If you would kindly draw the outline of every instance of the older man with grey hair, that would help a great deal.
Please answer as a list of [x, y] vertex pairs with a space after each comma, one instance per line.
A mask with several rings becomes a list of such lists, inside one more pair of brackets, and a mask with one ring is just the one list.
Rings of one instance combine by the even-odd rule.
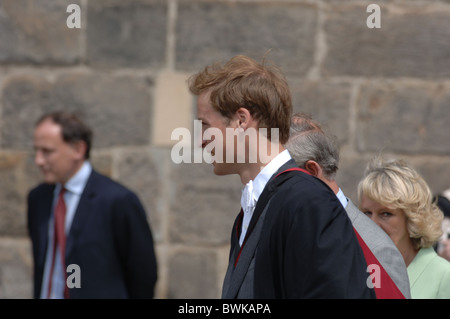
[[[361, 245], [367, 245], [368, 248], [384, 269], [405, 298], [410, 298], [410, 289], [406, 266], [400, 253], [393, 242], [382, 229], [373, 222], [356, 207], [351, 200], [346, 197], [338, 185], [335, 179], [339, 163], [339, 145], [336, 136], [328, 133], [318, 122], [313, 120], [309, 115], [299, 113], [292, 116], [290, 131], [290, 137], [285, 146], [289, 151], [292, 157], [300, 168], [307, 170], [310, 174], [320, 179], [330, 187], [339, 199], [346, 211], [356, 232], [363, 241]], [[380, 287], [385, 289], [384, 292], [380, 290], [376, 290], [377, 298], [384, 298], [388, 295], [395, 298], [395, 287], [390, 287], [386, 294], [387, 287]], [[386, 281], [381, 280], [382, 283]]]

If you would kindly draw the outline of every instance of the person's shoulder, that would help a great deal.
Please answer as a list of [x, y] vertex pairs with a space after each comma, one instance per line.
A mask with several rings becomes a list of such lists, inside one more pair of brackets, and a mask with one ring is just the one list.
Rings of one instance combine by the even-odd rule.
[[325, 185], [327, 189], [328, 187], [322, 180], [302, 171], [292, 170], [278, 175], [275, 179], [282, 177], [287, 181], [282, 183], [279, 187], [281, 189], [290, 189], [295, 192], [298, 192], [300, 187], [302, 189], [317, 188], [321, 188]]
[[449, 279], [450, 281], [450, 262], [444, 258], [440, 256], [436, 253], [436, 255], [433, 259], [433, 262], [436, 267], [440, 269], [442, 269], [443, 272], [445, 272]]
[[435, 254], [434, 258], [431, 261], [427, 267], [427, 272], [434, 274], [434, 278], [439, 284], [441, 292], [445, 294], [445, 298], [450, 298], [450, 262], [436, 253], [433, 248], [431, 248]]
[[30, 191], [31, 192], [38, 192], [42, 191], [53, 190], [55, 188], [55, 184], [43, 183], [41, 183], [33, 187]]
[[41, 183], [29, 190], [28, 197], [31, 198], [38, 196], [43, 196], [43, 194], [48, 194], [46, 193], [52, 194], [53, 190], [54, 190], [55, 186], [54, 184], [42, 183]]
[[278, 186], [277, 192], [283, 194], [287, 201], [289, 199], [296, 201], [294, 202], [308, 201], [315, 198], [322, 199], [330, 198], [333, 201], [339, 202], [336, 196], [329, 186], [320, 179], [306, 173], [299, 171], [292, 171], [287, 174], [290, 174], [289, 178], [285, 182]]
[[108, 193], [117, 193], [130, 194], [134, 194], [134, 192], [126, 186], [120, 182], [95, 170], [92, 170], [90, 181], [96, 188], [98, 190], [102, 190]]
[[417, 260], [418, 263], [424, 265], [426, 268], [428, 273], [434, 274], [435, 276], [446, 277], [450, 280], [450, 262], [445, 259], [437, 254], [433, 247], [428, 247], [426, 248], [421, 248], [413, 261], [413, 262]]
[[[287, 180], [277, 187], [272, 200], [272, 207], [276, 206], [286, 212], [291, 212], [296, 214], [300, 211], [308, 210], [318, 212], [342, 211], [345, 215], [345, 211], [339, 200], [329, 186], [319, 179], [315, 177], [300, 171], [294, 171], [289, 173], [290, 175]], [[327, 214], [331, 216], [334, 214]]]

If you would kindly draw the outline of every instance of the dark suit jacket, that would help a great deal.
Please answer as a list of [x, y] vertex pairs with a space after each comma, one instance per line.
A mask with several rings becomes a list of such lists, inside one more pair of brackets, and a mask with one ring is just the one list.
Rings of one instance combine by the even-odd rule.
[[[314, 177], [298, 171], [293, 171], [270, 179], [258, 201], [249, 226], [249, 231], [255, 225], [247, 240], [236, 264], [239, 249], [239, 216], [236, 220], [231, 239], [230, 262], [224, 282], [222, 298], [375, 298], [374, 290], [368, 287], [366, 282], [369, 275], [365, 258], [346, 212], [333, 192], [326, 184]], [[294, 161], [290, 159], [275, 175], [289, 168], [297, 167]]]
[[[93, 170], [88, 180], [79, 202], [66, 243], [66, 265], [76, 264], [80, 267], [81, 281], [81, 288], [70, 288], [70, 298], [152, 298], [157, 277], [156, 264], [151, 230], [148, 223], [144, 209], [136, 195], [132, 192], [119, 184]], [[52, 202], [55, 185], [41, 184], [30, 192], [28, 196], [28, 230], [32, 241], [34, 264], [34, 297], [39, 298], [42, 284], [46, 253], [48, 242], [48, 232], [49, 222], [52, 212]]]

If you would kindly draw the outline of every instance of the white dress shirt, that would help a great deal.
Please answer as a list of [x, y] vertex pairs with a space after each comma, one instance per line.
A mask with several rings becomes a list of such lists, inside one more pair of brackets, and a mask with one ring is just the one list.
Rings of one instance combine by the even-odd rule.
[[274, 173], [276, 173], [279, 168], [292, 158], [287, 149], [280, 153], [265, 166], [255, 178], [253, 181], [251, 180], [246, 184], [242, 192], [241, 201], [241, 205], [244, 212], [241, 233], [239, 243], [241, 247], [244, 239], [255, 208], [257, 202], [267, 183]]
[[[64, 199], [66, 206], [65, 231], [66, 237], [69, 232], [75, 213], [77, 207], [81, 196], [92, 170], [91, 164], [86, 160], [80, 169], [64, 186], [66, 190], [64, 194]], [[43, 280], [41, 290], [41, 298], [46, 300], [48, 293], [48, 289], [52, 260], [54, 237], [54, 216], [53, 212], [62, 186], [61, 184], [56, 184], [53, 201], [52, 212], [49, 223], [48, 234], [48, 243], [46, 257]], [[66, 270], [62, 268], [61, 258], [59, 249], [57, 249], [52, 280], [52, 287], [49, 299], [64, 299], [64, 289], [66, 284], [65, 279], [65, 274]]]

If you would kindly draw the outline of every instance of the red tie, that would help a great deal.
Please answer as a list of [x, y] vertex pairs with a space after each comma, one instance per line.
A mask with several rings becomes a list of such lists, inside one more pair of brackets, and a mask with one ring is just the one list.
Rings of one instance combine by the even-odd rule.
[[[66, 190], [62, 187], [58, 197], [58, 200], [54, 212], [54, 236], [53, 253], [51, 270], [50, 275], [48, 293], [48, 297], [50, 297], [51, 290], [52, 286], [52, 280], [55, 261], [56, 252], [57, 244], [60, 249], [61, 260], [62, 264], [63, 273], [65, 274], [65, 246], [66, 242], [65, 229], [65, 225], [66, 207], [63, 196]], [[65, 287], [64, 292], [64, 298], [67, 299], [69, 298], [69, 293], [65, 277], [64, 284]]]

